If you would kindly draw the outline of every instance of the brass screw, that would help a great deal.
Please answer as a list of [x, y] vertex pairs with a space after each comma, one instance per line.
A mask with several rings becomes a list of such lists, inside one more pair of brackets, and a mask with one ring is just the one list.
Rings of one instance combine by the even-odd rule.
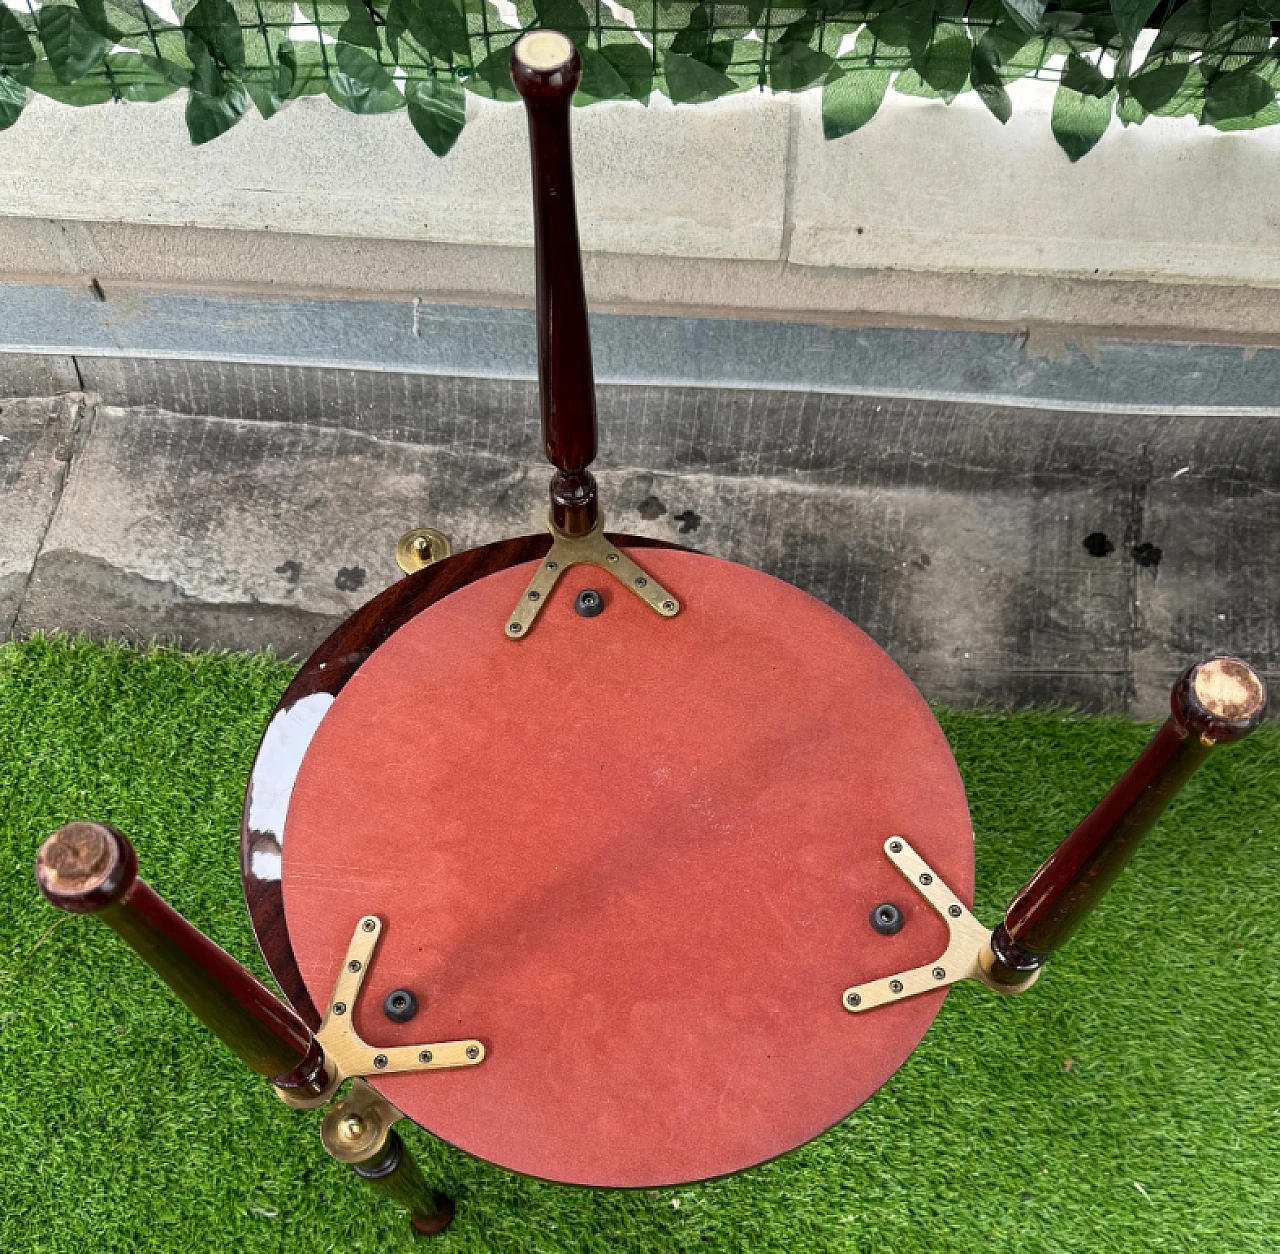
[[348, 971], [352, 973], [358, 973], [362, 968], [362, 963], [358, 960], [351, 960], [348, 964]]
[[903, 983], [899, 980], [891, 980], [889, 987], [891, 992], [895, 994], [900, 994], [903, 990]]
[[480, 1052], [478, 1047], [474, 1045], [466, 1047], [466, 1057], [471, 1060], [478, 1058]]

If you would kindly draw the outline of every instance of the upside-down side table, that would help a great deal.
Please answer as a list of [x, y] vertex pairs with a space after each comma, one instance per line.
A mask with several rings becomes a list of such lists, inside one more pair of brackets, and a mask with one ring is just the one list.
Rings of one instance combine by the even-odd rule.
[[548, 530], [450, 556], [445, 538], [426, 527], [407, 534], [397, 552], [407, 576], [352, 615], [300, 669], [269, 722], [248, 785], [240, 850], [248, 912], [284, 1002], [166, 905], [140, 878], [128, 839], [107, 825], [75, 822], [52, 835], [37, 856], [39, 885], [57, 906], [95, 914], [128, 941], [203, 1021], [293, 1106], [331, 1105], [322, 1127], [326, 1149], [407, 1208], [419, 1233], [443, 1229], [453, 1209], [422, 1177], [391, 1125], [406, 1117], [459, 1148], [516, 1171], [573, 1184], [636, 1187], [699, 1181], [755, 1165], [817, 1136], [874, 1094], [919, 1043], [955, 980], [974, 979], [996, 993], [1021, 993], [1101, 897], [1170, 799], [1215, 746], [1245, 736], [1264, 715], [1266, 687], [1245, 661], [1216, 657], [1188, 670], [1174, 687], [1170, 717], [1137, 761], [1033, 876], [993, 933], [972, 916], [973, 838], [962, 781], [936, 719], [904, 673], [857, 627], [797, 588], [743, 566], [650, 540], [607, 533], [589, 466], [596, 454], [595, 402], [570, 160], [569, 107], [581, 70], [568, 38], [539, 29], [516, 43], [511, 70], [530, 124], [537, 252], [538, 357], [545, 450], [554, 469]]

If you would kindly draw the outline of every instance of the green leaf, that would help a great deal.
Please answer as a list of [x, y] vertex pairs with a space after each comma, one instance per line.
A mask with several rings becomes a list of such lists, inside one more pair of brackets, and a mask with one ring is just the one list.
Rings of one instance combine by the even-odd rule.
[[94, 75], [68, 85], [59, 78], [54, 68], [48, 60], [42, 60], [13, 71], [13, 77], [36, 92], [65, 104], [79, 107], [104, 103], [113, 98], [113, 93], [105, 75]]
[[923, 48], [932, 35], [934, 26], [934, 11], [930, 0], [907, 0], [907, 3], [892, 3], [870, 17], [867, 22], [867, 30], [876, 40], [890, 48], [906, 49], [910, 47]]
[[1112, 98], [1110, 94], [1102, 97], [1084, 94], [1060, 83], [1054, 102], [1051, 119], [1051, 128], [1057, 142], [1073, 163], [1087, 154], [1100, 141], [1110, 122], [1112, 113]]
[[822, 99], [822, 114], [824, 134], [827, 139], [835, 139], [854, 132], [869, 123], [878, 111], [884, 99], [892, 72], [888, 68], [869, 66], [845, 71], [838, 65], [833, 65], [824, 83]]
[[[1029, 35], [1011, 22], [1003, 21], [989, 28], [976, 43], [971, 68], [971, 80], [975, 88], [980, 90], [977, 78], [982, 78], [985, 85], [993, 72], [1001, 83], [1006, 85], [1037, 71], [1045, 59], [1045, 41], [1042, 37]], [[979, 67], [974, 78], [974, 67]]]
[[1069, 54], [1061, 78], [1062, 84], [1083, 95], [1098, 97], [1105, 96], [1112, 88], [1111, 80], [1104, 75], [1093, 65], [1073, 52]]
[[111, 81], [121, 99], [134, 102], [155, 102], [174, 94], [185, 83], [175, 80], [179, 75], [187, 79], [186, 71], [178, 70], [176, 75], [169, 72], [161, 61], [134, 52], [109, 54], [104, 63], [110, 73]]
[[[0, 65], [18, 67], [30, 64], [38, 59], [28, 35], [14, 14], [0, 1]], [[24, 104], [26, 98], [25, 89], [21, 94]], [[5, 125], [13, 125], [11, 121]]]
[[37, 28], [49, 63], [60, 82], [68, 85], [82, 78], [101, 63], [110, 45], [105, 38], [92, 29], [78, 10], [67, 5], [49, 4], [40, 8], [36, 14]]
[[1116, 112], [1118, 118], [1124, 127], [1139, 124], [1151, 115], [1131, 94], [1121, 94], [1118, 98]]
[[1210, 29], [1209, 0], [1190, 0], [1176, 9], [1164, 20], [1148, 54], [1149, 61], [1157, 58], [1166, 51], [1179, 50], [1185, 51], [1205, 47]]
[[294, 46], [283, 40], [277, 50], [277, 60], [274, 66], [254, 66], [244, 71], [243, 82], [247, 93], [263, 120], [273, 117], [293, 95], [296, 61], [292, 50]]
[[455, 57], [465, 60], [471, 54], [466, 18], [453, 0], [393, 0], [386, 14], [388, 40], [395, 48], [394, 33], [407, 30], [431, 56], [444, 63], [453, 64]]
[[1267, 81], [1254, 73], [1246, 71], [1221, 77], [1208, 85], [1205, 96], [1201, 122], [1222, 131], [1244, 130], [1275, 124], [1280, 118], [1275, 101], [1275, 92]]
[[105, 0], [76, 0], [77, 6], [88, 25], [112, 44], [118, 43], [124, 36], [124, 31], [113, 24], [106, 13]]
[[192, 144], [201, 145], [223, 134], [238, 122], [247, 107], [247, 97], [243, 86], [232, 80], [221, 95], [209, 95], [193, 90], [189, 94], [186, 109], [186, 123]]
[[511, 48], [509, 43], [495, 48], [475, 67], [475, 71], [466, 81], [466, 88], [475, 94], [503, 101], [512, 101], [520, 99], [512, 83], [510, 72]]
[[722, 74], [732, 61], [734, 43], [732, 39], [713, 41], [714, 26], [709, 5], [704, 2], [694, 6], [690, 12], [687, 24], [673, 39], [668, 51], [690, 58]]
[[703, 103], [734, 91], [737, 87], [733, 80], [718, 70], [690, 56], [668, 51], [663, 59], [663, 73], [669, 98], [676, 103]]
[[973, 48], [970, 70], [970, 83], [988, 110], [1003, 124], [1007, 123], [1012, 113], [1012, 104], [1003, 80], [999, 64], [995, 59], [999, 54], [989, 31]]
[[587, 14], [578, 0], [533, 0], [534, 7], [540, 26], [561, 32], [581, 48], [587, 43], [591, 25]]
[[1110, 8], [1120, 35], [1128, 45], [1132, 44], [1157, 6], [1158, 0], [1110, 0]]
[[406, 85], [406, 96], [409, 119], [420, 137], [437, 156], [442, 157], [451, 149], [465, 125], [465, 94], [460, 84], [452, 76], [441, 75], [431, 79], [414, 80]]
[[629, 97], [647, 104], [653, 90], [653, 58], [651, 52], [637, 42], [631, 42], [606, 44], [601, 50], [602, 55], [611, 64], [625, 84]]
[[327, 95], [336, 104], [352, 113], [361, 114], [376, 114], [394, 111], [405, 105], [404, 97], [387, 69], [361, 50], [351, 45], [337, 43], [332, 50], [333, 62], [331, 66]]
[[602, 100], [617, 99], [629, 96], [628, 86], [610, 62], [599, 52], [588, 47], [584, 47], [578, 50], [582, 67], [581, 83], [574, 97], [574, 103], [580, 105]]
[[349, 16], [339, 29], [337, 36], [339, 40], [371, 49], [376, 51], [382, 48], [378, 33], [371, 11], [362, 0], [346, 0]]
[[817, 24], [811, 19], [804, 19], [788, 26], [772, 49], [769, 62], [769, 84], [773, 91], [801, 91], [825, 76], [834, 64], [834, 58], [812, 46], [817, 32]]
[[187, 34], [188, 53], [198, 67], [202, 51], [207, 53], [219, 71], [238, 75], [245, 67], [244, 41], [237, 14], [228, 0], [198, 0], [182, 23]]
[[10, 75], [0, 75], [0, 131], [7, 129], [17, 121], [25, 106], [27, 98], [27, 88]]
[[1004, 7], [1017, 25], [1026, 32], [1032, 32], [1038, 29], [1045, 12], [1047, 0], [1004, 0]]
[[940, 20], [934, 29], [930, 38], [922, 45], [914, 45], [911, 50], [912, 65], [922, 81], [949, 103], [964, 90], [968, 80], [972, 54], [972, 45], [968, 34], [962, 24]]
[[1127, 93], [1148, 113], [1157, 113], [1176, 96], [1186, 80], [1191, 67], [1187, 62], [1170, 62], [1142, 71], [1129, 79]]

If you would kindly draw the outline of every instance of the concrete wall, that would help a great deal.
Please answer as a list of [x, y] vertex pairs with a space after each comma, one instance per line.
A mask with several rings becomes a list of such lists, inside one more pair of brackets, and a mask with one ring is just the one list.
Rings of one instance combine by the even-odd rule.
[[[1152, 119], [1139, 128], [1113, 128], [1089, 157], [1072, 167], [1050, 134], [1051, 83], [1016, 83], [1013, 119], [1002, 129], [974, 97], [950, 105], [893, 95], [867, 128], [833, 144], [822, 139], [818, 92], [792, 98], [752, 92], [703, 106], [603, 104], [574, 115], [582, 226], [592, 298], [597, 307], [724, 309], [751, 314], [1116, 328], [1274, 340], [1280, 331], [1274, 287], [1279, 281], [1280, 129], [1225, 135], [1184, 119]], [[297, 101], [268, 124], [249, 116], [226, 136], [197, 150], [186, 141], [180, 96], [154, 105], [69, 109], [37, 96], [14, 128], [0, 134], [0, 274], [210, 285], [527, 301], [532, 283], [527, 157], [522, 110], [468, 96], [469, 124], [451, 155], [439, 161], [415, 137], [404, 114], [355, 118], [320, 98]]]

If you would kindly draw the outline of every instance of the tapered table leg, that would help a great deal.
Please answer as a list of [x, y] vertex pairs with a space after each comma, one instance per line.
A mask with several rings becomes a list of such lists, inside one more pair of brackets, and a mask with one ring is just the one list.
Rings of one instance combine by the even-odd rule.
[[597, 421], [587, 308], [578, 235], [570, 140], [570, 103], [581, 78], [581, 61], [572, 41], [556, 31], [541, 29], [526, 34], [514, 45], [511, 61], [512, 82], [525, 101], [529, 130], [533, 183], [539, 387], [545, 452], [556, 469], [549, 489], [553, 524], [567, 536], [585, 536], [593, 530], [598, 520], [597, 483], [588, 468], [597, 452]]
[[249, 1067], [289, 1094], [306, 1099], [322, 1097], [331, 1085], [322, 1049], [300, 1017], [239, 963], [169, 906], [139, 875], [134, 847], [119, 831], [107, 825], [81, 822], [65, 826], [48, 837], [36, 857], [36, 878], [41, 891], [52, 904], [71, 913], [93, 914], [123, 938], [199, 1019]]
[[1217, 746], [1239, 740], [1251, 732], [1264, 717], [1267, 700], [1266, 684], [1253, 668], [1238, 659], [1221, 657], [1190, 667], [1175, 684], [1171, 696], [1171, 715], [1130, 768], [1015, 896], [983, 959], [984, 968], [993, 981], [1011, 986], [1025, 983], [1072, 934], [1107, 891], [1174, 796]]
[[362, 1080], [356, 1080], [347, 1097], [329, 1109], [323, 1122], [321, 1136], [326, 1150], [339, 1161], [349, 1164], [356, 1174], [385, 1196], [408, 1210], [413, 1230], [423, 1237], [438, 1234], [448, 1226], [455, 1214], [452, 1201], [427, 1183], [413, 1158], [392, 1125], [402, 1117], [399, 1111]]

